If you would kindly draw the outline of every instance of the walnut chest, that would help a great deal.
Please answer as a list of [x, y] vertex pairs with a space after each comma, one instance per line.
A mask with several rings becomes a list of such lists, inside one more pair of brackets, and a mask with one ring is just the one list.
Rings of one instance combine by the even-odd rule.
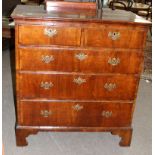
[[19, 5], [14, 11], [12, 15], [15, 21], [16, 47], [16, 129], [16, 141], [18, 146], [22, 146], [27, 145], [26, 137], [31, 134], [35, 134], [39, 131], [85, 131], [110, 132], [121, 137], [120, 146], [129, 146], [131, 141], [132, 133], [132, 120], [135, 104], [139, 81], [143, 66], [143, 51], [145, 44], [146, 37], [148, 29], [150, 23], [132, 13], [119, 10], [99, 9], [94, 12], [73, 10], [67, 11], [54, 10], [47, 13], [42, 6], [25, 6]]

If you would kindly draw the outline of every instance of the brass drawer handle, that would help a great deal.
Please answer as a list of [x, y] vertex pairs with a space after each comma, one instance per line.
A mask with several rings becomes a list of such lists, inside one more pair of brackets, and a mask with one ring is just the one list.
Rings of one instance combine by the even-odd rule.
[[112, 39], [112, 40], [116, 40], [120, 38], [120, 32], [109, 32], [108, 35], [108, 37]]
[[80, 54], [75, 54], [75, 58], [76, 58], [81, 61], [87, 58], [88, 56], [89, 55], [82, 53], [78, 53]]
[[56, 29], [49, 28], [45, 28], [44, 30], [44, 34], [48, 36], [49, 37], [53, 37], [54, 36], [58, 34], [56, 33], [58, 33]]
[[86, 82], [86, 79], [82, 79], [81, 77], [77, 77], [79, 78], [74, 78], [73, 82], [79, 85], [80, 85]]
[[116, 84], [114, 83], [105, 83], [104, 88], [109, 91], [111, 91], [116, 88]]
[[78, 104], [77, 104], [73, 106], [72, 105], [73, 110], [78, 111], [82, 110], [83, 108], [84, 107]]
[[113, 66], [115, 66], [119, 64], [120, 63], [120, 59], [118, 58], [114, 58], [116, 57], [112, 58], [109, 58], [108, 63], [112, 65]]
[[46, 89], [46, 90], [51, 88], [52, 86], [53, 88], [53, 83], [51, 82], [44, 82], [42, 81], [40, 85], [41, 88]]
[[48, 56], [50, 55], [44, 55], [46, 56], [42, 55], [41, 59], [42, 57], [42, 62], [46, 63], [47, 64], [53, 61], [54, 61], [54, 59], [53, 55]]
[[112, 111], [102, 111], [102, 114], [100, 114], [104, 117], [108, 118], [112, 116]]
[[52, 112], [47, 110], [41, 110], [40, 114], [44, 117], [49, 117], [49, 115], [52, 115]]

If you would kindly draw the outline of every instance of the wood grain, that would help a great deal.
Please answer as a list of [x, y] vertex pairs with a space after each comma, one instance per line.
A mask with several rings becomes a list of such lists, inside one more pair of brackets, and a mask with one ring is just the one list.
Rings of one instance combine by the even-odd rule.
[[[19, 86], [20, 92], [20, 98], [24, 98], [31, 99], [35, 98], [38, 99], [76, 99], [83, 100], [81, 99], [88, 100], [134, 100], [136, 96], [138, 83], [139, 81], [139, 76], [127, 75], [116, 75], [114, 76], [113, 74], [109, 75], [95, 75], [71, 74], [57, 74], [59, 73], [51, 74], [40, 74], [22, 73], [24, 74], [20, 74]], [[110, 91], [104, 87], [107, 82], [108, 86], [111, 83], [117, 86], [116, 87]], [[53, 86], [48, 89], [44, 89], [41, 85], [42, 81], [44, 84], [45, 82], [49, 83]], [[78, 79], [79, 78], [84, 80], [86, 81], [80, 84], [74, 82], [74, 79]]]
[[[71, 49], [67, 48], [59, 49], [60, 48], [55, 49], [51, 47], [49, 48], [35, 48], [29, 48], [25, 47], [19, 49], [19, 53], [20, 57], [19, 62], [20, 70], [39, 71], [51, 71], [70, 72], [74, 72], [95, 73], [127, 73], [136, 74], [141, 73], [141, 70], [143, 58], [143, 52], [140, 50], [135, 51], [129, 50], [110, 49], [96, 50], [91, 50], [83, 48], [78, 50], [76, 49]], [[119, 63], [115, 65], [110, 64], [109, 61], [114, 59], [119, 59]], [[48, 58], [50, 62], [46, 61], [46, 62], [42, 60], [46, 57]], [[80, 60], [80, 54], [82, 58]]]
[[[36, 26], [32, 25], [24, 26], [26, 25], [22, 25], [20, 26], [19, 27], [19, 42], [20, 44], [29, 45], [52, 45], [50, 44], [57, 45], [68, 45], [79, 46], [80, 44], [81, 30], [80, 28], [72, 27], [56, 27], [42, 26], [38, 25]], [[48, 31], [52, 30], [56, 31], [56, 33], [55, 35], [51, 37], [45, 34], [45, 29], [50, 30]], [[31, 38], [30, 36], [31, 34]]]
[[[145, 30], [136, 30], [131, 28], [127, 26], [121, 26], [110, 25], [110, 26], [102, 28], [94, 28], [84, 29], [84, 46], [93, 46], [98, 47], [115, 48], [132, 48], [130, 49], [139, 48], [144, 48], [144, 47], [146, 32]], [[120, 35], [120, 37], [118, 39], [114, 40], [109, 36], [109, 33], [119, 33]]]
[[[140, 17], [130, 12], [126, 12], [121, 10], [99, 9], [96, 12], [88, 9], [63, 9], [56, 8], [47, 14], [43, 6], [25, 6], [19, 5], [12, 14], [15, 22], [16, 38], [16, 110], [16, 142], [17, 146], [24, 146], [28, 144], [26, 137], [39, 131], [73, 131], [110, 132], [121, 137], [120, 146], [130, 146], [132, 135], [132, 119], [135, 105], [140, 75], [143, 68], [143, 51], [145, 44], [147, 32], [151, 23]], [[79, 53], [83, 57], [79, 59]], [[113, 63], [109, 62], [110, 59], [114, 61]], [[117, 65], [115, 65], [115, 58], [117, 61]]]
[[[21, 125], [40, 126], [69, 126], [94, 127], [116, 127], [114, 126], [121, 127], [126, 127], [130, 125], [131, 121], [131, 119], [132, 103], [120, 103], [114, 102], [110, 103], [98, 102], [100, 103], [90, 102], [43, 102], [39, 101], [34, 102], [30, 101], [31, 102], [21, 101], [20, 104], [20, 114], [21, 112], [20, 118], [22, 119], [17, 123]], [[40, 111], [46, 111], [51, 112], [47, 117], [43, 116]], [[77, 105], [82, 108], [78, 110], [74, 108], [77, 106]], [[106, 112], [111, 114], [108, 115], [107, 116], [102, 113]]]

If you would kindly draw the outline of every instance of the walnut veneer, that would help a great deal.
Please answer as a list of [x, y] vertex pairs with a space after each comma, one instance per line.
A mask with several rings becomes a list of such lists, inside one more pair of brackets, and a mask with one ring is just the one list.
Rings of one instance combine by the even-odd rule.
[[132, 131], [132, 120], [137, 93], [140, 75], [143, 68], [143, 49], [145, 45], [146, 36], [150, 23], [132, 13], [119, 10], [114, 11], [109, 9], [97, 10], [94, 12], [73, 10], [67, 11], [55, 10], [48, 13], [40, 6], [19, 6], [14, 11], [12, 15], [15, 21], [16, 43], [16, 113], [17, 117], [16, 126], [16, 140], [18, 146], [22, 146], [27, 145], [26, 137], [31, 134], [35, 134], [39, 131], [87, 131], [110, 132], [121, 137], [120, 146], [129, 146], [131, 141]]

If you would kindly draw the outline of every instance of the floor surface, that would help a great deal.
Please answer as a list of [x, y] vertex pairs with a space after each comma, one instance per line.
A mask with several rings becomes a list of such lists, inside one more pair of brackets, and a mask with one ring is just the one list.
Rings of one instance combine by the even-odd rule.
[[29, 136], [27, 139], [29, 144], [27, 147], [16, 147], [14, 127], [15, 123], [15, 111], [14, 107], [12, 86], [10, 66], [9, 55], [9, 51], [5, 50], [7, 51], [3, 51], [3, 81], [2, 79], [3, 85], [3, 106], [2, 110], [3, 128], [3, 134], [2, 138], [4, 145], [5, 155], [151, 155], [151, 150], [152, 144], [151, 145], [152, 138], [151, 140], [152, 135], [151, 126], [152, 121], [151, 118], [152, 114], [151, 113], [151, 101], [152, 95], [151, 88], [151, 83], [147, 83], [143, 80], [141, 80], [138, 94], [137, 103], [134, 115], [133, 124], [133, 129], [134, 127], [133, 133], [132, 142], [130, 147], [120, 147], [118, 144], [120, 140], [118, 136], [114, 136], [109, 133], [80, 133], [76, 132], [74, 133], [68, 132], [62, 133], [64, 132], [54, 133], [42, 133], [40, 132], [36, 135]]

